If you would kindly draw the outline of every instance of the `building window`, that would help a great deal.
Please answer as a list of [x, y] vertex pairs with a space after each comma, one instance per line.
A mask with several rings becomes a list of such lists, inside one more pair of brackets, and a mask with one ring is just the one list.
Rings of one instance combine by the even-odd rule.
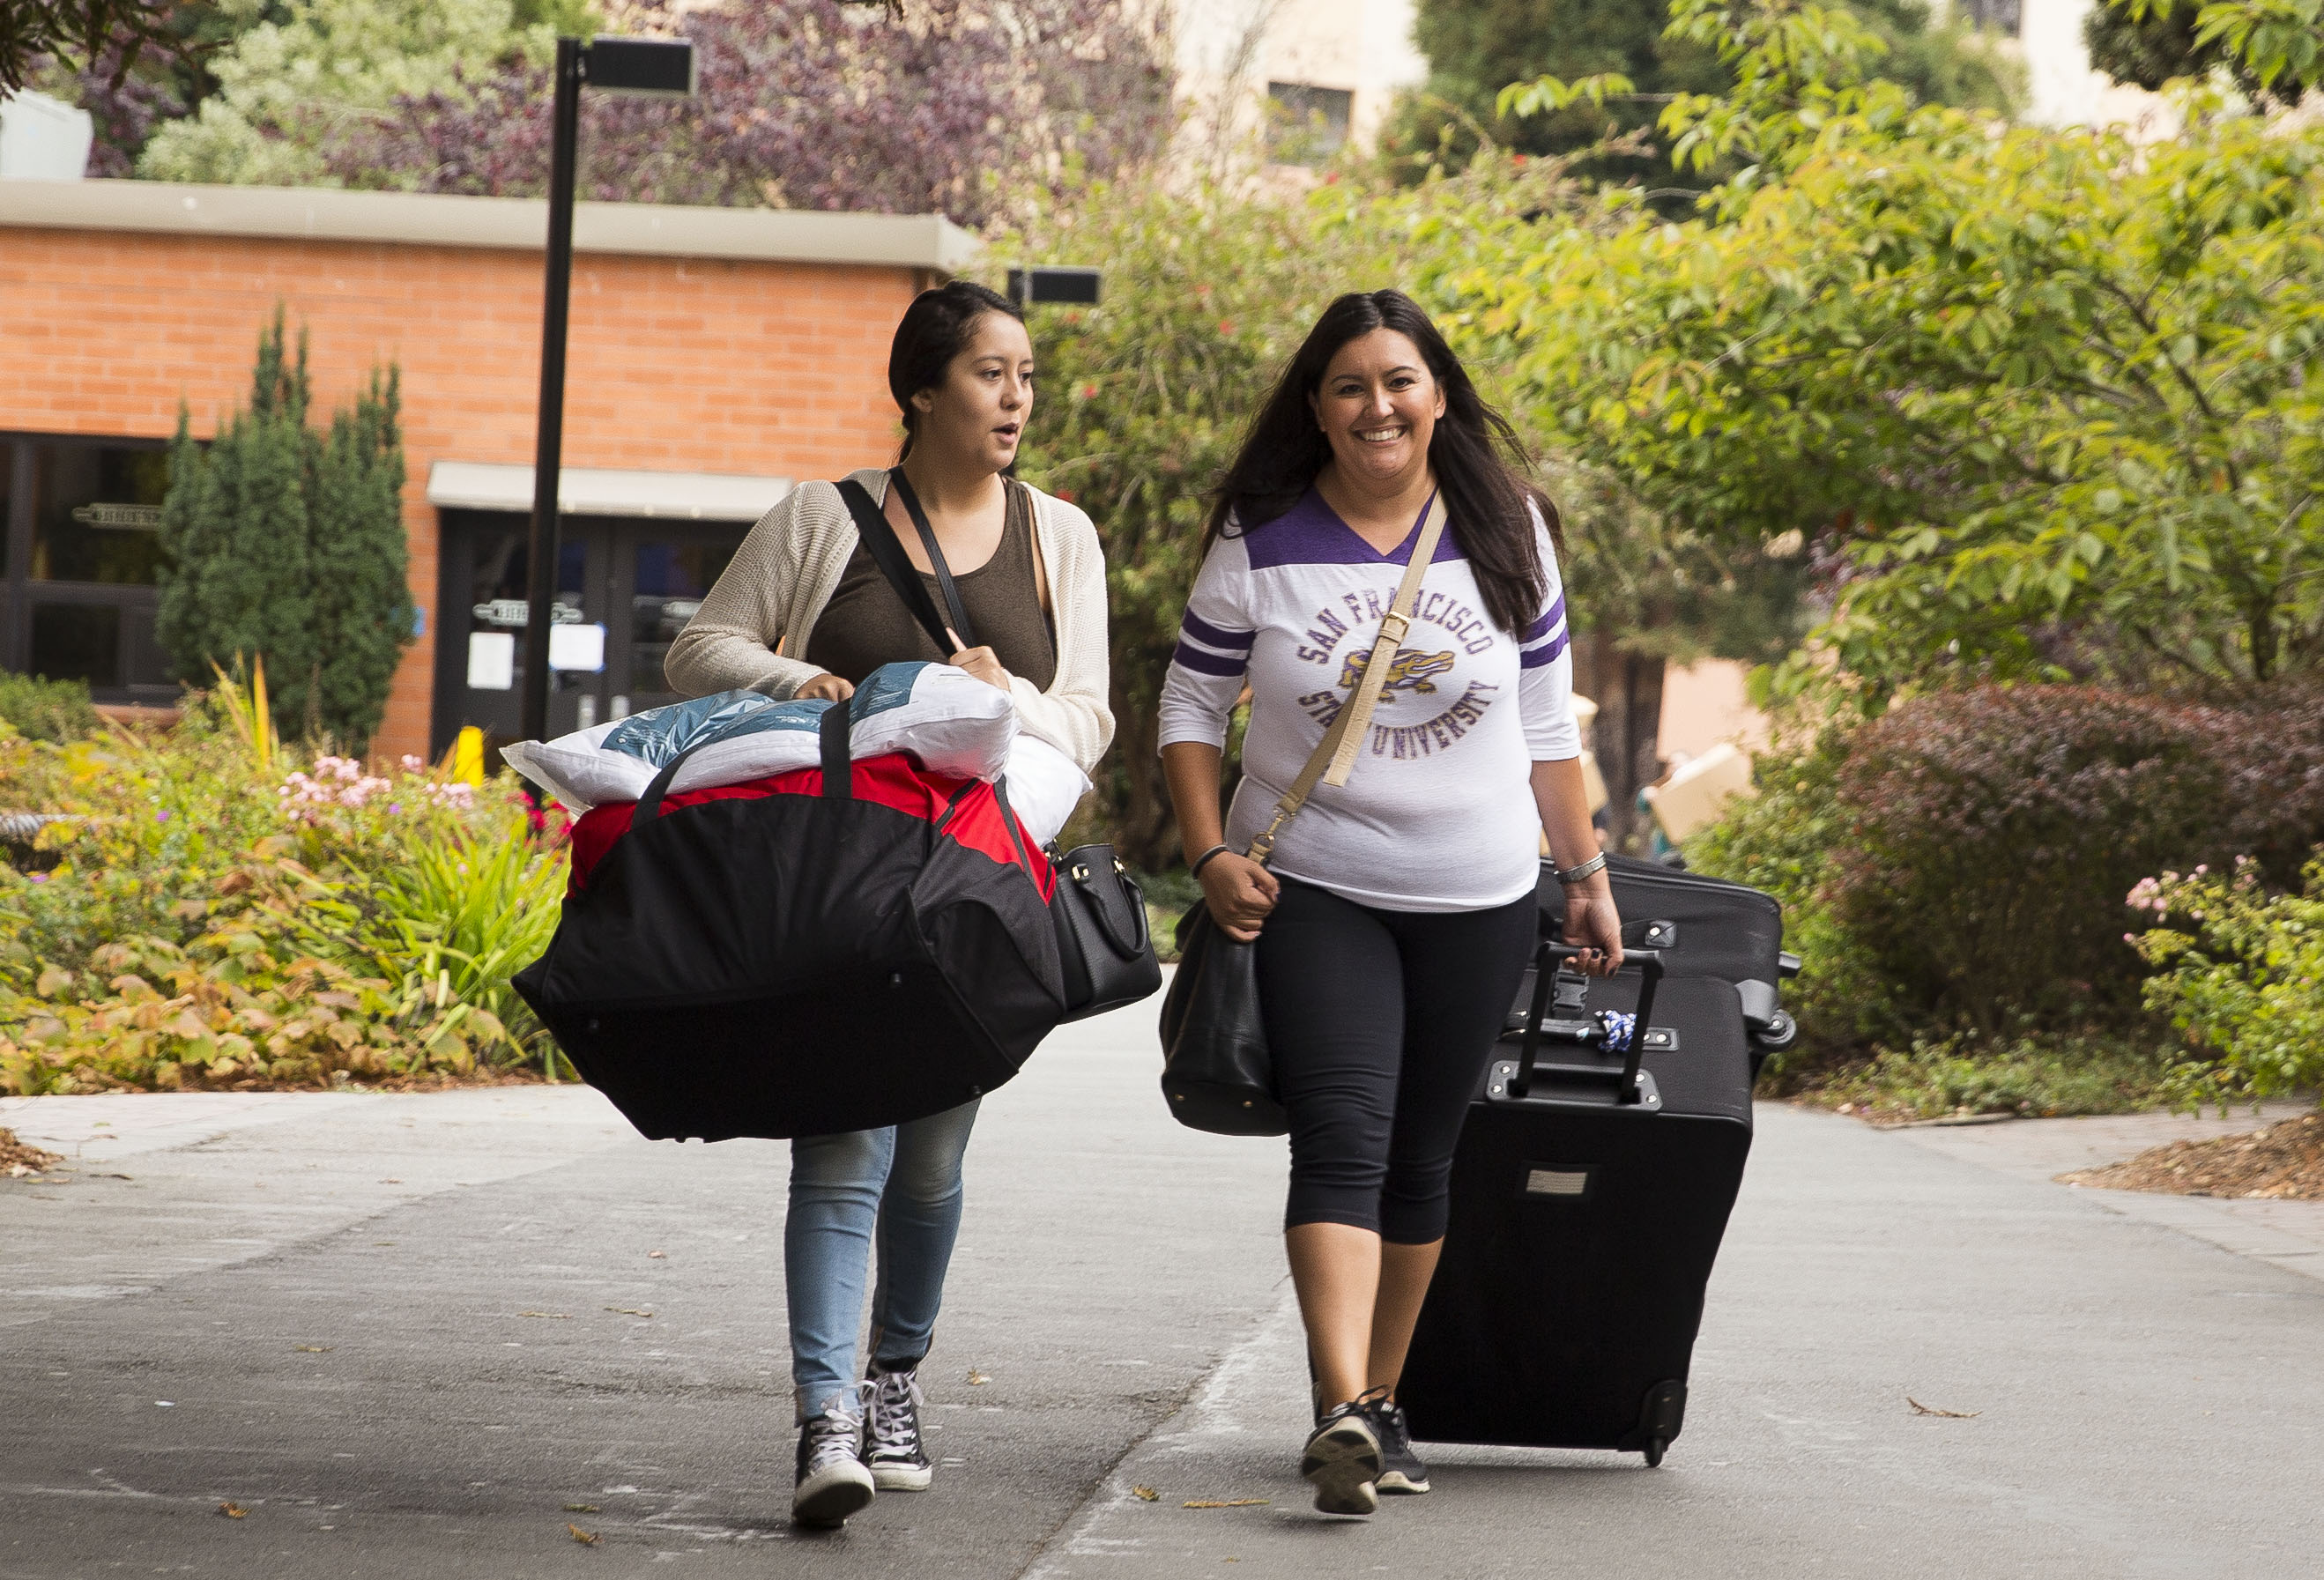
[[31, 580], [153, 586], [162, 560], [159, 530], [168, 481], [168, 456], [165, 449], [47, 444], [33, 446], [35, 511], [30, 569]]
[[2022, 26], [2022, 0], [1957, 0], [1959, 16], [1972, 27], [2010, 37], [2019, 37]]
[[85, 680], [98, 702], [168, 704], [179, 694], [153, 629], [162, 556], [159, 528], [168, 479], [168, 452], [163, 442], [0, 434], [0, 667], [60, 679]]
[[1271, 81], [1268, 86], [1270, 115], [1269, 156], [1278, 163], [1314, 165], [1328, 160], [1347, 142], [1351, 123], [1352, 90]]

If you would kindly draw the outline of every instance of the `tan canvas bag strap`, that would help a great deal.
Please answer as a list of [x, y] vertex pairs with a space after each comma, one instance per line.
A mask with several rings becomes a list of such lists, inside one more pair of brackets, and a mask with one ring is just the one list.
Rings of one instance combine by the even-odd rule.
[[1408, 628], [1410, 613], [1442, 533], [1444, 519], [1441, 493], [1431, 497], [1407, 567], [1356, 686], [1295, 781], [1279, 800], [1268, 824], [1253, 841], [1247, 853], [1250, 859], [1265, 864], [1284, 828], [1296, 816], [1319, 780], [1335, 786], [1345, 784], [1378, 699]]

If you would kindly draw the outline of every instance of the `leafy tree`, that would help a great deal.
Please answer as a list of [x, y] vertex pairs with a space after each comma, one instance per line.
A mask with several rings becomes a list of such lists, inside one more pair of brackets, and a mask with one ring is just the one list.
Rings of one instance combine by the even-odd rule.
[[511, 61], [546, 62], [553, 54], [555, 34], [545, 22], [520, 25], [509, 0], [290, 0], [285, 19], [260, 22], [209, 59], [220, 91], [199, 103], [198, 115], [163, 125], [151, 136], [139, 161], [139, 173], [151, 179], [255, 185], [317, 185], [328, 177], [321, 148], [403, 96], [455, 88], [463, 70], [487, 71]]
[[92, 65], [111, 48], [120, 48], [124, 70], [146, 46], [171, 43], [174, 5], [169, 0], [10, 0], [0, 7], [0, 97], [27, 87], [37, 72], [53, 58]]
[[357, 749], [376, 729], [401, 649], [412, 639], [415, 611], [405, 580], [406, 556], [399, 497], [403, 480], [396, 374], [376, 375], [352, 411], [336, 414], [327, 438], [307, 427], [309, 392], [304, 334], [293, 360], [288, 356], [281, 312], [261, 335], [250, 406], [235, 413], [206, 450], [191, 438], [190, 415], [181, 407], [161, 532], [167, 555], [155, 628], [181, 679], [205, 684], [217, 666], [264, 658], [278, 714]]
[[[982, 222], [1006, 183], [1056, 181], [1072, 169], [1104, 176], [1156, 152], [1168, 129], [1168, 82], [1162, 42], [1148, 15], [1100, 0], [1019, 0], [992, 12], [936, 5], [901, 23], [841, 0], [792, 0], [788, 5], [696, 10], [670, 20], [698, 48], [699, 95], [689, 102], [657, 103], [584, 96], [582, 191], [602, 198], [715, 205], [944, 213], [968, 225]], [[533, 194], [547, 187], [550, 100], [545, 68], [530, 59], [397, 97], [382, 115], [349, 123], [320, 145], [328, 179], [352, 186], [481, 194]]]
[[[1683, 191], [1695, 182], [1673, 173], [1652, 133], [1661, 107], [1677, 95], [1721, 93], [1730, 82], [1728, 66], [1704, 39], [1666, 27], [1667, 15], [1659, 6], [1609, 0], [1420, 0], [1414, 32], [1433, 69], [1425, 92], [1403, 104], [1387, 141], [1392, 151], [1428, 154], [1448, 142], [1455, 151], [1472, 147], [1479, 133], [1521, 152], [1584, 154], [1583, 170], [1600, 178]], [[1889, 53], [1891, 74], [1923, 101], [2010, 111], [2022, 96], [2015, 69], [1962, 24], [1933, 25], [1923, 0], [1857, 0], [1852, 9]], [[1508, 115], [1497, 102], [1508, 83], [1548, 76], [1565, 81], [1606, 74], [1619, 76], [1626, 85], [1619, 93], [1528, 115]], [[1642, 133], [1637, 145], [1600, 144], [1609, 132]]]
[[[2312, 484], [2324, 464], [2324, 228], [2317, 223], [2324, 134], [2211, 112], [2180, 142], [2135, 148], [2113, 132], [2017, 130], [1998, 138], [1959, 112], [1914, 109], [1901, 88], [1867, 77], [1863, 44], [1813, 5], [1766, 5], [1730, 21], [1707, 0], [1687, 0], [1673, 25], [1712, 32], [1737, 70], [1732, 95], [1674, 103], [1662, 125], [1686, 158], [1749, 162], [1715, 194], [1711, 215], [1680, 225], [1636, 220], [1613, 238], [1571, 229], [1505, 279], [1475, 275], [1481, 311], [1527, 346], [1523, 366], [1556, 434], [1580, 458], [1621, 474], [1655, 510], [1751, 546], [1803, 529], [1833, 557], [1835, 604], [1820, 644], [1874, 708], [1896, 687], [1950, 674], [2253, 683], [2324, 658], [2324, 507]], [[1801, 685], [1825, 671], [1803, 657], [1788, 673]]]

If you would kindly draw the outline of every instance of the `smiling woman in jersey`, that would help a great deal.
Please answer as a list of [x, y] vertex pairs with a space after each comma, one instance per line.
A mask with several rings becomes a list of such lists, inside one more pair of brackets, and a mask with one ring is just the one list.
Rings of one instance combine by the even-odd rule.
[[[1429, 1474], [1413, 1453], [1394, 1393], [1447, 1225], [1447, 1182], [1461, 1125], [1515, 994], [1534, 939], [1539, 841], [1545, 831], [1566, 886], [1564, 935], [1596, 975], [1619, 964], [1619, 923], [1587, 812], [1551, 506], [1512, 466], [1523, 456], [1507, 423], [1489, 409], [1425, 312], [1398, 291], [1342, 296], [1324, 311], [1259, 417], [1214, 501], [1200, 571], [1163, 692], [1159, 740], [1182, 836], [1214, 921], [1231, 936], [1255, 940], [1263, 1023], [1291, 1133], [1286, 1246], [1307, 1336], [1317, 1422], [1300, 1463], [1326, 1512], [1370, 1513], [1379, 1492], [1425, 1493]], [[1346, 784], [1318, 785], [1263, 867], [1245, 851], [1360, 678], [1429, 510], [1441, 500], [1447, 521]], [[1218, 788], [1229, 718], [1246, 684], [1251, 697], [1240, 783], [1222, 822]]]

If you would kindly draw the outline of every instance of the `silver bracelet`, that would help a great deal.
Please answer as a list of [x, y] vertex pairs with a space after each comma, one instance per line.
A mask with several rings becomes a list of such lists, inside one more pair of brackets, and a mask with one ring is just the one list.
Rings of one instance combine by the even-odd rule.
[[1582, 882], [1607, 867], [1608, 858], [1606, 852], [1600, 851], [1591, 859], [1572, 868], [1556, 870], [1555, 877], [1560, 885], [1570, 886]]
[[1228, 851], [1231, 848], [1227, 843], [1220, 843], [1208, 848], [1191, 862], [1189, 871], [1190, 877], [1198, 878], [1204, 865], [1218, 855]]

